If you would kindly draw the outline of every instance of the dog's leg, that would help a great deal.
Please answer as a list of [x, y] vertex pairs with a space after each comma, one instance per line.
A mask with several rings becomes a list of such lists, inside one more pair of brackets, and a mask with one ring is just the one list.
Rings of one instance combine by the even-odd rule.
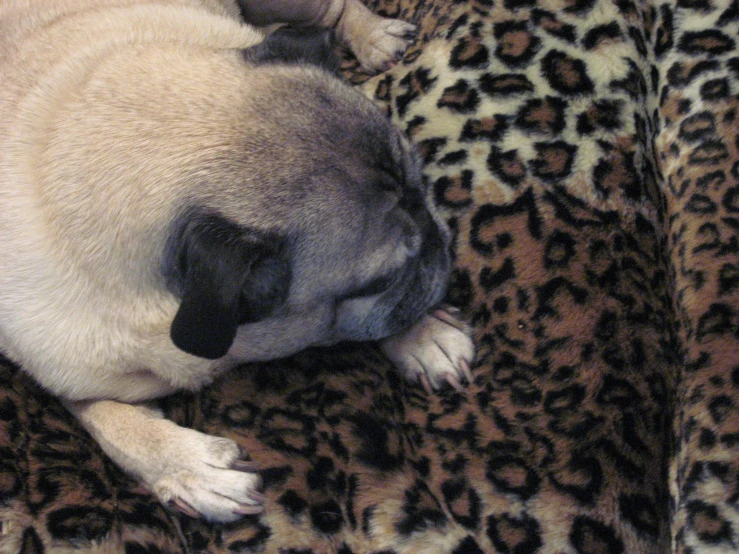
[[398, 60], [415, 36], [416, 26], [399, 20], [380, 17], [372, 12], [358, 0], [239, 0], [239, 4], [246, 20], [256, 25], [263, 26], [281, 22], [302, 26], [321, 26], [335, 28], [340, 42], [348, 47], [355, 54], [363, 68], [373, 71], [386, 69]]
[[445, 309], [439, 308], [431, 315], [427, 315], [407, 331], [398, 335], [380, 341], [381, 349], [408, 380], [420, 382], [429, 394], [446, 383], [461, 391], [463, 381], [472, 382], [470, 366], [476, 354], [469, 328], [453, 314], [451, 308]]
[[242, 460], [241, 448], [230, 439], [215, 437], [181, 427], [166, 419], [157, 411], [142, 405], [135, 405], [107, 401], [66, 402], [67, 406], [102, 447], [105, 452], [121, 467], [137, 477], [158, 496], [160, 500], [194, 517], [202, 516], [214, 521], [233, 521], [244, 515], [262, 512], [262, 496], [258, 491], [261, 482], [254, 463]]

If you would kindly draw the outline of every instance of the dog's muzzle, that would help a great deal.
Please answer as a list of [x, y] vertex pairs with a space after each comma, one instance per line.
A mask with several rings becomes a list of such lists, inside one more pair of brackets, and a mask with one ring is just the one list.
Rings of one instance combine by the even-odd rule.
[[334, 332], [336, 341], [359, 341], [378, 340], [398, 333], [412, 326], [430, 309], [441, 302], [445, 294], [451, 268], [448, 233], [427, 215], [421, 246], [417, 254], [408, 260], [404, 267], [393, 275], [385, 276], [370, 284], [363, 294], [341, 299], [337, 302]]

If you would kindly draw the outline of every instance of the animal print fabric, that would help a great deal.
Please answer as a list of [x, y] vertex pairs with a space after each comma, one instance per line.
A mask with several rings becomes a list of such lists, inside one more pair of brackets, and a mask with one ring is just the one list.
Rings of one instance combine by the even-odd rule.
[[488, 553], [524, 554], [719, 553], [739, 551], [739, 297], [739, 95], [739, 2], [726, 0], [368, 0], [371, 9], [418, 24], [420, 36], [397, 66], [380, 75], [364, 75], [348, 60], [342, 72], [411, 136], [423, 155], [428, 189], [454, 229], [455, 269], [448, 296], [473, 327], [479, 352], [472, 382], [463, 393], [448, 389], [432, 396], [401, 380], [373, 345], [350, 345], [306, 352], [287, 360], [244, 366], [198, 394], [179, 394], [161, 405], [178, 423], [238, 440], [261, 465], [267, 499], [265, 514], [217, 526], [168, 510], [108, 461], [62, 407], [6, 361], [0, 368], [0, 551], [10, 553], [84, 553], [465, 554]]
[[672, 533], [676, 553], [714, 553], [739, 552], [739, 305], [739, 116], [739, 2], [700, 2], [682, 1], [675, 5], [656, 6], [655, 55], [659, 88], [658, 132], [655, 142], [665, 204], [665, 239], [673, 284], [672, 299], [679, 332], [680, 355], [674, 400], [673, 427], [675, 450], [668, 477], [672, 501]]

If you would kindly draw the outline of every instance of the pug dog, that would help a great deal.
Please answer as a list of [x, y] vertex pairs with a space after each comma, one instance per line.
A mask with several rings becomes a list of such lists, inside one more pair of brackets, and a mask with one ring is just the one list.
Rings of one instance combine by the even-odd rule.
[[[164, 502], [194, 516], [227, 522], [263, 510], [258, 470], [233, 441], [179, 427], [152, 408], [148, 402], [179, 390], [197, 390], [239, 363], [280, 358], [312, 346], [348, 341], [381, 341], [381, 348], [406, 376], [428, 389], [467, 380], [474, 351], [468, 332], [451, 311], [439, 308], [450, 270], [449, 231], [427, 199], [421, 180], [419, 159], [407, 140], [368, 99], [331, 74], [331, 31], [371, 70], [391, 65], [412, 37], [413, 26], [372, 14], [357, 0], [133, 0], [2, 0], [0, 14], [0, 349], [64, 403], [116, 463], [138, 478]], [[289, 23], [265, 38], [264, 25]]]

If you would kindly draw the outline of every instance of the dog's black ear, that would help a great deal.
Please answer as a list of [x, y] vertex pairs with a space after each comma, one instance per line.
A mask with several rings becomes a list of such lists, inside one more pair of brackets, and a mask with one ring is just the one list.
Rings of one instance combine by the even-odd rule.
[[291, 274], [285, 238], [243, 228], [217, 214], [192, 211], [180, 218], [168, 242], [163, 259], [163, 272], [169, 288], [181, 297], [181, 303], [171, 326], [170, 335], [175, 345], [182, 350], [199, 357], [215, 359], [226, 354], [233, 342], [239, 325], [265, 319], [288, 297]]
[[242, 50], [242, 56], [247, 62], [259, 65], [266, 64], [309, 64], [317, 66], [333, 73], [339, 70], [340, 60], [336, 50], [336, 43], [334, 31], [328, 28], [312, 27], [298, 27], [284, 26], [267, 36], [264, 41], [254, 46]]

